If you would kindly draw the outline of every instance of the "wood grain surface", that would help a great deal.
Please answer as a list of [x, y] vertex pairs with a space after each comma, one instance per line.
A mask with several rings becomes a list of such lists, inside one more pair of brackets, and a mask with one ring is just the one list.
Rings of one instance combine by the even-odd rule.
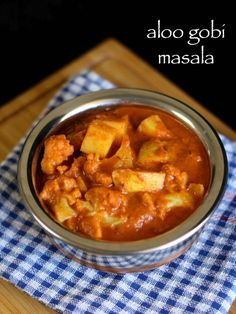
[[[109, 39], [80, 57], [79, 57], [29, 90], [14, 99], [0, 108], [0, 160], [3, 160], [30, 127], [32, 123], [63, 83], [67, 81], [70, 76], [75, 74], [84, 69], [91, 69], [120, 87], [128, 87], [143, 88], [158, 91], [179, 99], [193, 107], [205, 117], [217, 130], [231, 139], [236, 140], [236, 133], [224, 123], [177, 86], [117, 41], [113, 39]], [[22, 292], [6, 281], [0, 280], [0, 313], [22, 313], [26, 314], [38, 313], [42, 314], [55, 312]], [[232, 306], [229, 312], [231, 314], [236, 314], [236, 301]]]

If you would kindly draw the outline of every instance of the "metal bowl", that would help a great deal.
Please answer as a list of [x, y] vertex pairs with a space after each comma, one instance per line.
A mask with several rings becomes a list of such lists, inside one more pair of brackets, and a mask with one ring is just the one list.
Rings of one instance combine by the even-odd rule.
[[[18, 182], [21, 195], [26, 206], [40, 226], [46, 231], [55, 245], [68, 256], [84, 264], [104, 271], [119, 272], [127, 272], [149, 270], [168, 262], [183, 253], [197, 238], [222, 197], [227, 179], [227, 162], [225, 152], [218, 135], [206, 120], [190, 107], [177, 100], [155, 92], [136, 89], [112, 89], [95, 92], [78, 97], [59, 106], [44, 117], [36, 126], [29, 135], [24, 145], [18, 166]], [[209, 188], [203, 201], [196, 211], [183, 222], [176, 227], [165, 233], [148, 239], [126, 242], [114, 242], [93, 240], [67, 230], [52, 219], [45, 211], [40, 203], [35, 186], [35, 180], [38, 160], [43, 139], [62, 124], [76, 118], [80, 115], [91, 110], [102, 108], [126, 105], [130, 104], [143, 105], [160, 109], [171, 114], [181, 121], [196, 133], [205, 147], [209, 157], [211, 170], [211, 176]]]

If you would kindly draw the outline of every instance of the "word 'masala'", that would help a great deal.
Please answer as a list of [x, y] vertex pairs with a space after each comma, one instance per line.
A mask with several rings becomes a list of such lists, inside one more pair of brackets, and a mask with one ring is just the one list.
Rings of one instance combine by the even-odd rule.
[[200, 54], [193, 54], [191, 55], [187, 54], [181, 55], [183, 56], [176, 54], [171, 55], [169, 54], [159, 54], [158, 57], [158, 63], [161, 64], [213, 64], [214, 62], [214, 56], [211, 54], [205, 54], [204, 47], [205, 46], [201, 46]]

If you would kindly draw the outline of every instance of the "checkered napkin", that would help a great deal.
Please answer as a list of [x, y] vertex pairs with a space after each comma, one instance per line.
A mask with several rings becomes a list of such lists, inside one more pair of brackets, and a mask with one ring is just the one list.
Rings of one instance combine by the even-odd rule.
[[[198, 240], [187, 252], [168, 264], [155, 270], [142, 273], [134, 273], [122, 275], [102, 272], [82, 266], [64, 256], [53, 246], [44, 232], [37, 224], [25, 208], [18, 193], [16, 179], [17, 163], [24, 139], [20, 143], [10, 154], [0, 166], [0, 276], [48, 306], [61, 313], [138, 313], [227, 313], [236, 295], [236, 144], [222, 136], [223, 143], [227, 152], [229, 164], [229, 177], [228, 184], [224, 198], [204, 229]], [[47, 107], [50, 109], [71, 98], [85, 92], [114, 87], [113, 85], [92, 72], [84, 71], [70, 80], [54, 98]]]

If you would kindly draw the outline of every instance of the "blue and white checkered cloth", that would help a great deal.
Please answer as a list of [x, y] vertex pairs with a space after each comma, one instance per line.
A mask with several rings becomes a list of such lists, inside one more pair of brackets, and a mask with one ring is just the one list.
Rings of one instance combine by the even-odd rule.
[[[20, 143], [10, 154], [0, 166], [0, 276], [48, 306], [61, 313], [107, 313], [111, 314], [124, 313], [158, 313], [162, 314], [171, 313], [227, 313], [236, 295], [236, 144], [223, 137], [222, 138], [229, 160], [229, 177], [227, 189], [223, 199], [201, 234], [198, 240], [187, 252], [168, 264], [154, 270], [142, 273], [132, 273], [123, 275], [106, 273], [85, 267], [66, 257], [55, 248], [48, 237], [25, 208], [18, 193], [16, 179], [17, 163], [24, 139]], [[70, 80], [48, 105], [50, 109], [71, 98], [85, 92], [106, 88], [110, 88], [114, 86], [93, 72], [85, 71]]]

